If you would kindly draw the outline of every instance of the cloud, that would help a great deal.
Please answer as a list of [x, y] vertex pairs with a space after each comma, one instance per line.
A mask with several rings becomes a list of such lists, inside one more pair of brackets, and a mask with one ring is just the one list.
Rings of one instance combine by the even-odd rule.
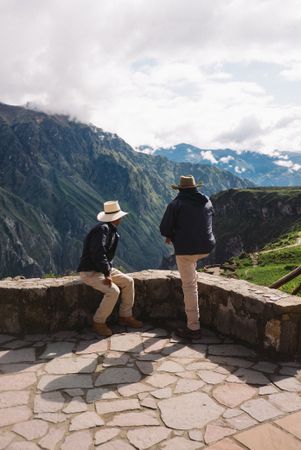
[[288, 80], [291, 81], [300, 81], [301, 79], [301, 62], [293, 62], [292, 65], [287, 67], [280, 72], [281, 76], [282, 76]]
[[218, 161], [214, 156], [212, 152], [213, 151], [201, 151], [200, 154], [203, 160], [207, 160], [211, 162], [213, 164], [214, 164], [218, 163]]
[[[35, 103], [47, 111], [68, 113], [112, 132], [116, 132], [134, 146], [146, 143], [152, 146], [170, 146], [179, 142], [190, 142], [204, 148], [234, 145], [237, 149], [252, 147], [261, 151], [279, 149], [301, 149], [300, 123], [301, 109], [299, 100], [285, 100], [285, 86], [299, 79], [301, 59], [298, 43], [301, 37], [299, 0], [288, 0], [284, 8], [281, 0], [213, 0], [209, 2], [173, 0], [42, 0], [2, 0], [0, 4], [0, 101], [16, 104]], [[262, 76], [246, 77], [228, 67], [230, 63], [237, 67], [248, 67], [253, 61], [262, 69]], [[279, 72], [267, 72], [267, 63], [273, 63]], [[269, 81], [268, 87], [261, 81], [265, 75]], [[283, 94], [281, 102], [278, 97], [279, 85]]]
[[301, 169], [301, 165], [293, 162], [289, 160], [278, 160], [273, 163], [275, 164], [282, 167], [286, 167], [287, 168], [291, 170], [289, 171], [299, 171]]
[[244, 143], [252, 139], [257, 139], [264, 134], [265, 134], [265, 130], [261, 126], [259, 121], [255, 116], [250, 116], [242, 119], [241, 120], [236, 127], [229, 131], [223, 133], [219, 135], [219, 140], [223, 142]]
[[244, 168], [242, 168], [238, 166], [235, 166], [235, 169], [234, 169], [237, 174], [240, 174], [245, 172], [247, 170]]
[[220, 162], [226, 164], [230, 162], [232, 160], [234, 160], [234, 156], [233, 158], [230, 154], [229, 156], [223, 157], [220, 158], [218, 162]]

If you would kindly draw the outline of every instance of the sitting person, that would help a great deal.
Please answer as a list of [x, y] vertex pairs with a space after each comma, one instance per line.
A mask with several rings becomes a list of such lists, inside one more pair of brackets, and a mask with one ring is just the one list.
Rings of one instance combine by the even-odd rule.
[[93, 318], [93, 330], [101, 336], [107, 337], [112, 335], [112, 330], [106, 325], [106, 321], [113, 309], [121, 291], [121, 302], [119, 312], [119, 324], [135, 328], [139, 328], [143, 326], [142, 322], [135, 319], [132, 314], [132, 310], [134, 302], [134, 282], [132, 278], [116, 269], [112, 267], [113, 258], [118, 244], [119, 236], [117, 232], [117, 227], [121, 223], [122, 217], [129, 214], [121, 210], [118, 201], [109, 201], [104, 203], [104, 210], [99, 213], [97, 218], [100, 223], [93, 227], [85, 238], [84, 243], [83, 251], [78, 269], [81, 278], [84, 283], [105, 294]]

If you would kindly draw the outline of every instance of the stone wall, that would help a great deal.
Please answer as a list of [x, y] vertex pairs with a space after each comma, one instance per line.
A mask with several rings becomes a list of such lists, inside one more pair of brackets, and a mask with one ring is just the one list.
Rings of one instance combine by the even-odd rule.
[[[222, 333], [239, 339], [258, 349], [280, 354], [289, 357], [301, 354], [301, 297], [291, 296], [280, 291], [254, 285], [245, 281], [232, 279], [201, 273], [198, 276], [199, 298], [202, 324], [214, 328]], [[92, 316], [102, 295], [81, 282], [78, 277], [65, 277], [56, 279], [52, 278], [46, 279], [6, 280], [0, 281], [0, 332], [17, 334], [42, 332], [85, 327], [91, 323]], [[131, 274], [135, 281], [136, 294], [135, 315], [143, 320], [152, 321], [161, 321], [171, 324], [177, 320], [185, 318], [182, 289], [178, 271], [149, 270]], [[116, 319], [118, 313], [115, 308], [112, 319]]]

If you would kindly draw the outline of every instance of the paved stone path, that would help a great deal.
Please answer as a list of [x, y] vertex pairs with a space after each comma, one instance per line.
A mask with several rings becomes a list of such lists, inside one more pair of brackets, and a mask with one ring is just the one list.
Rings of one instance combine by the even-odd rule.
[[206, 448], [210, 450], [301, 450], [301, 362], [276, 362], [261, 358], [253, 351], [205, 329], [202, 340], [191, 343], [181, 342], [164, 330], [146, 326], [142, 332], [120, 329], [109, 339], [100, 340], [90, 331], [79, 333], [69, 331], [48, 335], [28, 335], [22, 338], [0, 334], [0, 449], [17, 450], [47, 449], [52, 450], [118, 450], [141, 449], [188, 450]]

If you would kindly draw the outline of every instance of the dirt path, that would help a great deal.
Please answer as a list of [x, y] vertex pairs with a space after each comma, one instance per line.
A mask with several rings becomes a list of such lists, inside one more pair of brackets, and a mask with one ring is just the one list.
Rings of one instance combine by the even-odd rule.
[[286, 246], [280, 247], [278, 247], [274, 249], [264, 250], [259, 253], [269, 253], [274, 251], [278, 251], [284, 249], [295, 247], [301, 245], [301, 237], [298, 237], [296, 240], [295, 244], [291, 244]]

